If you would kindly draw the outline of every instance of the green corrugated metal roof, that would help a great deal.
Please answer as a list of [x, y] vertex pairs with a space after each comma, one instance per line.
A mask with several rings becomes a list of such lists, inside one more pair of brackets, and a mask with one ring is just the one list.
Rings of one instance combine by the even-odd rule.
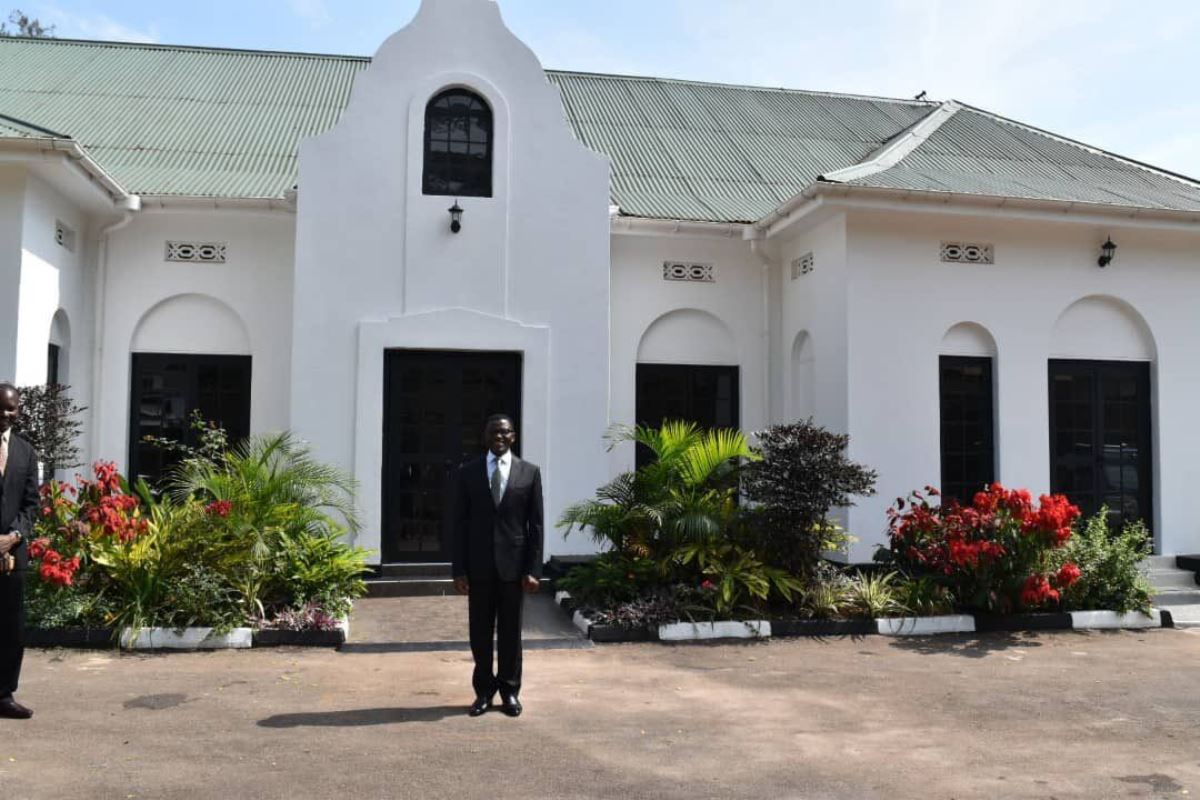
[[[82, 41], [0, 38], [0, 116], [0, 138], [29, 137], [31, 125], [68, 133], [126, 189], [137, 194], [276, 199], [295, 183], [297, 142], [332, 126], [347, 102], [354, 77], [370, 63], [367, 58]], [[648, 78], [549, 71], [548, 79], [559, 87], [566, 115], [580, 140], [613, 160], [612, 199], [627, 216], [745, 222], [757, 220], [828, 172], [862, 161], [936, 107], [933, 103]], [[972, 109], [962, 109], [897, 166], [854, 182], [871, 186], [1094, 202], [1190, 210], [1200, 208], [1200, 187]]]
[[857, 185], [1104, 204], [1142, 208], [1200, 211], [1200, 188], [1192, 181], [1177, 178], [966, 106], [953, 115], [937, 131], [898, 164], [890, 169], [850, 182]]

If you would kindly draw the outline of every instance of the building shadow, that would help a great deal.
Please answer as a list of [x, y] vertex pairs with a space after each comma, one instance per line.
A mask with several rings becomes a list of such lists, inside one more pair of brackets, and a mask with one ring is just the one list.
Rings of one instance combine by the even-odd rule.
[[274, 715], [257, 721], [259, 727], [280, 729], [302, 727], [359, 727], [421, 722], [436, 722], [450, 717], [465, 716], [468, 708], [464, 705], [404, 708], [375, 708], [322, 712], [312, 712]]

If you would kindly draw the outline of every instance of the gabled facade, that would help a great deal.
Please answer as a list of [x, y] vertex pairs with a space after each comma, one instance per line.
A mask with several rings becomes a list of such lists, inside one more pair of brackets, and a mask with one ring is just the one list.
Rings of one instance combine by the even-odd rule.
[[[550, 518], [635, 461], [632, 449], [605, 450], [607, 426], [677, 416], [748, 430], [807, 416], [852, 436], [852, 456], [880, 470], [879, 493], [846, 512], [844, 522], [858, 539], [847, 558], [866, 561], [882, 536], [889, 501], [929, 482], [964, 496], [985, 480], [1065, 492], [1089, 509], [1107, 503], [1118, 516], [1149, 521], [1159, 553], [1200, 552], [1200, 495], [1195, 494], [1200, 335], [1200, 184], [967, 106], [544, 70], [487, 0], [425, 0], [415, 19], [369, 59], [87, 42], [0, 40], [0, 274], [9, 288], [0, 338], [0, 375], [27, 384], [58, 378], [90, 409], [85, 454], [145, 474], [162, 467], [139, 437], [179, 433], [195, 407], [239, 434], [291, 428], [358, 480], [366, 526], [358, 541], [384, 561], [444, 561], [445, 476], [476, 445], [484, 416], [500, 409], [518, 417], [522, 455], [543, 466]], [[587, 537], [547, 532], [546, 555], [590, 552]], [[1111, 237], [1117, 257], [1099, 268], [1100, 245]]]

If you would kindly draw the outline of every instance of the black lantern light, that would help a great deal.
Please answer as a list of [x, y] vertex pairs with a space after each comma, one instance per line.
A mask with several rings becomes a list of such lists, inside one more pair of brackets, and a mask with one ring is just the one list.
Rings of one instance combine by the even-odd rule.
[[1112, 241], [1111, 237], [1107, 237], [1105, 242], [1101, 247], [1101, 255], [1098, 260], [1098, 266], [1102, 268], [1107, 266], [1113, 261], [1117, 247]]
[[456, 198], [454, 205], [448, 209], [451, 218], [450, 229], [453, 233], [457, 233], [462, 229], [461, 221], [463, 210], [459, 205]]

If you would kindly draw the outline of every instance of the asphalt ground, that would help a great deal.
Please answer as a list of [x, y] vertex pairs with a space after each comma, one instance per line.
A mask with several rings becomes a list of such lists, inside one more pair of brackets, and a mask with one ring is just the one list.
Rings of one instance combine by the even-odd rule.
[[529, 649], [525, 658], [524, 716], [514, 720], [495, 712], [468, 719], [470, 654], [460, 649], [391, 652], [288, 649], [158, 654], [30, 650], [19, 697], [37, 711], [31, 722], [0, 720], [0, 798], [569, 798], [1024, 798], [1184, 797], [1200, 793], [1200, 630], [1156, 630], [1143, 632], [1059, 632], [897, 639], [876, 636], [679, 645], [645, 644]]

